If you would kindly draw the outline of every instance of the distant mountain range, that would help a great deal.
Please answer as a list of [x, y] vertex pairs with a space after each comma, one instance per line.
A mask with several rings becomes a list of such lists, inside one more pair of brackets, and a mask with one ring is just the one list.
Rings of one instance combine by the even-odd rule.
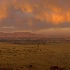
[[13, 38], [11, 39], [16, 38], [26, 38], [24, 39], [28, 38], [31, 39], [29, 38], [33, 39], [32, 38], [38, 39], [43, 38], [43, 39], [48, 38], [66, 38], [66, 37], [70, 38], [70, 35], [66, 36], [65, 34], [64, 36], [58, 35], [59, 36], [53, 35], [45, 35], [39, 34], [28, 32], [18, 32], [10, 33], [6, 33], [0, 32], [0, 39], [3, 38]]
[[27, 32], [18, 32], [10, 33], [6, 33], [0, 32], [0, 38], [43, 38], [47, 36], [39, 34]]

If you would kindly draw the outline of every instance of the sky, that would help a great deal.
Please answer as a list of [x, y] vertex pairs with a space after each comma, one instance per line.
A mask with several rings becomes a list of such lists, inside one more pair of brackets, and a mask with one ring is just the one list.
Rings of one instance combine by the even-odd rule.
[[32, 32], [44, 34], [68, 34], [69, 36], [70, 32], [70, 0], [0, 0], [0, 32]]

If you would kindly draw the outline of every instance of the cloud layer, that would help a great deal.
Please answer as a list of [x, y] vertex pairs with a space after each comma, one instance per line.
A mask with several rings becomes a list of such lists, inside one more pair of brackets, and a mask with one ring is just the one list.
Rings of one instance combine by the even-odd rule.
[[0, 30], [5, 31], [3, 30], [8, 31], [5, 29], [8, 29], [3, 27], [7, 27], [9, 28], [13, 26], [15, 28], [12, 28], [12, 31], [17, 31], [15, 30], [20, 31], [26, 30], [35, 31], [43, 29], [54, 28], [69, 28], [70, 26], [70, 0], [52, 0], [54, 1], [50, 0], [0, 0], [0, 28], [1, 26]]

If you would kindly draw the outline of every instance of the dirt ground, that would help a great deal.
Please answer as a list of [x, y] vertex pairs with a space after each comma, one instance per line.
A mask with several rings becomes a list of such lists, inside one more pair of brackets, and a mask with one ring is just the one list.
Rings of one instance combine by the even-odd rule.
[[56, 66], [63, 67], [67, 70], [70, 70], [70, 43], [49, 43], [45, 45], [28, 45], [14, 44], [2, 42], [0, 42], [0, 70], [50, 70], [51, 65], [52, 66]]

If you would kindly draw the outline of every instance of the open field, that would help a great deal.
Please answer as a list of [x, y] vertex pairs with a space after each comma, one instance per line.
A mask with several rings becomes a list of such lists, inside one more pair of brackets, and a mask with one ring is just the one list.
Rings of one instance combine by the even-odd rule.
[[67, 69], [65, 70], [70, 70], [70, 43], [65, 42], [67, 43], [49, 43], [45, 45], [29, 45], [17, 44], [13, 44], [6, 42], [0, 42], [0, 70], [50, 70], [51, 65], [52, 66], [57, 66], [64, 67]]

